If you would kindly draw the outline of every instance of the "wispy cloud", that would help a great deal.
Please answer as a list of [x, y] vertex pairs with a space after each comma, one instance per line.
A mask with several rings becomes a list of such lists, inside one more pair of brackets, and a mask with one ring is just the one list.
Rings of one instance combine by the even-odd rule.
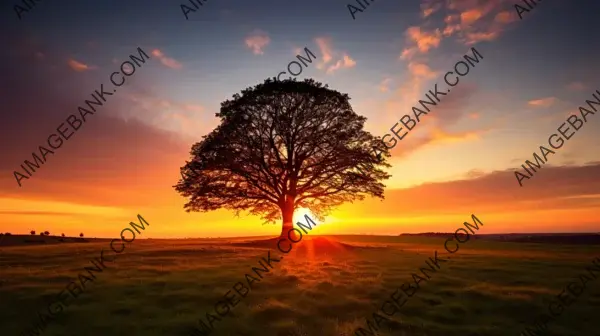
[[[325, 70], [326, 74], [331, 74], [336, 71], [342, 69], [352, 68], [356, 65], [356, 61], [349, 56], [347, 52], [338, 51], [333, 49], [332, 43], [330, 38], [324, 37], [317, 37], [315, 40], [321, 54], [320, 62], [317, 63], [316, 67], [320, 70]], [[335, 62], [328, 66], [328, 64], [333, 61]]]
[[438, 11], [438, 10], [442, 8], [442, 4], [435, 1], [427, 0], [425, 0], [420, 6], [422, 13], [423, 18], [426, 18]]
[[350, 56], [346, 55], [344, 55], [342, 59], [337, 61], [334, 65], [332, 65], [327, 69], [326, 73], [330, 74], [340, 69], [349, 68], [353, 68], [356, 64], [356, 63]]
[[209, 132], [211, 128], [216, 126], [217, 119], [212, 119], [208, 123], [206, 117], [207, 109], [202, 105], [191, 101], [184, 102], [169, 98], [150, 91], [140, 90], [134, 93], [130, 93], [126, 96], [130, 101], [131, 106], [129, 110], [132, 115], [145, 115], [145, 119], [152, 125], [158, 128], [179, 132], [188, 136], [199, 133], [202, 134]]
[[330, 39], [322, 37], [317, 37], [319, 38], [314, 39], [318, 46], [321, 53], [321, 60], [320, 65], [316, 66], [322, 68], [322, 66], [328, 63], [332, 60], [332, 49], [330, 45]]
[[[482, 136], [492, 131], [491, 127], [479, 127], [475, 130], [456, 131], [451, 129], [464, 117], [470, 117], [466, 111], [471, 98], [477, 91], [477, 87], [470, 85], [463, 85], [455, 88], [450, 95], [444, 97], [443, 104], [436, 106], [435, 113], [431, 113], [423, 117], [418, 127], [419, 134], [411, 134], [403, 140], [401, 146], [395, 146], [391, 151], [392, 156], [396, 159], [404, 159], [410, 154], [422, 149], [427, 146], [435, 144], [453, 144], [461, 142], [468, 142], [481, 140]], [[401, 109], [405, 111], [409, 110], [410, 106], [414, 106], [418, 99], [423, 99], [422, 83], [426, 77], [434, 74], [423, 69], [417, 70], [422, 67], [412, 66], [413, 72], [410, 82], [405, 83], [398, 92], [397, 96], [400, 101], [393, 107], [402, 106], [408, 106]], [[389, 128], [385, 132], [391, 134]], [[398, 120], [400, 116], [397, 115], [395, 119]]]
[[427, 79], [432, 79], [436, 77], [438, 73], [432, 71], [430, 67], [423, 63], [411, 62], [408, 64], [408, 68], [411, 74], [420, 78]]
[[271, 40], [267, 33], [260, 30], [255, 30], [245, 39], [245, 43], [247, 47], [251, 49], [255, 55], [260, 55], [264, 54], [264, 48], [269, 44]]
[[422, 53], [427, 53], [430, 49], [438, 47], [440, 43], [442, 38], [442, 34], [440, 30], [436, 29], [432, 31], [423, 31], [420, 27], [415, 26], [409, 27], [405, 33], [409, 46], [404, 49], [401, 54], [400, 59], [410, 59], [419, 52]]
[[518, 16], [515, 11], [502, 11], [496, 15], [494, 20], [499, 23], [507, 24], [516, 21]]
[[69, 59], [67, 63], [68, 63], [69, 67], [74, 70], [80, 72], [96, 69], [96, 67], [88, 65], [85, 64], [74, 59]]
[[[472, 209], [473, 204], [477, 204], [478, 211], [495, 212], [501, 213], [507, 211], [530, 210], [533, 204], [538, 210], [549, 211], [568, 209], [587, 208], [591, 210], [598, 207], [600, 196], [598, 192], [600, 185], [600, 180], [596, 178], [600, 172], [600, 165], [596, 163], [589, 163], [583, 166], [544, 166], [543, 171], [535, 176], [527, 187], [519, 189], [519, 197], [516, 201], [514, 188], [506, 188], [507, 183], [513, 183], [518, 186], [513, 170], [485, 172], [475, 170], [468, 173], [468, 179], [437, 183], [427, 183], [416, 187], [404, 189], [393, 189], [386, 191], [386, 198], [385, 202], [375, 201], [367, 201], [364, 207], [372, 213], [394, 204], [398, 204], [393, 213], [417, 215], [434, 209], [440, 212], [460, 213]], [[424, 197], [428, 199], [427, 203], [420, 202]], [[572, 213], [564, 213], [565, 216], [572, 216]], [[597, 218], [592, 218], [591, 222], [597, 221]]]
[[461, 13], [460, 18], [462, 23], [468, 25], [472, 24], [478, 20], [483, 16], [483, 14], [480, 10], [475, 8]]
[[467, 131], [450, 133], [438, 128], [434, 128], [431, 132], [431, 143], [455, 143], [471, 141], [475, 140], [479, 140], [481, 136], [486, 132], [485, 130]]
[[[518, 20], [513, 7], [514, 3], [504, 0], [423, 0], [421, 7], [424, 23], [412, 28], [411, 35], [414, 40], [422, 40], [421, 47], [406, 47], [402, 54], [402, 59], [407, 59], [419, 52], [424, 53], [428, 51], [428, 47], [437, 47], [442, 36], [447, 37], [455, 36], [460, 44], [471, 45], [483, 41], [490, 41], [498, 38], [508, 25]], [[431, 16], [440, 10], [445, 10], [444, 22], [437, 25]], [[441, 37], [437, 32], [441, 30]]]
[[379, 87], [378, 87], [381, 92], [388, 92], [390, 88], [389, 87], [392, 81], [392, 78], [385, 78], [379, 85]]
[[158, 49], [154, 49], [152, 52], [152, 55], [158, 58], [162, 64], [170, 68], [175, 69], [180, 69], [182, 68], [182, 64], [174, 59], [166, 56], [162, 51]]
[[532, 100], [528, 102], [528, 105], [532, 107], [545, 108], [549, 107], [553, 105], [557, 102], [557, 98], [553, 97], [547, 97], [545, 98], [538, 99], [536, 100]]

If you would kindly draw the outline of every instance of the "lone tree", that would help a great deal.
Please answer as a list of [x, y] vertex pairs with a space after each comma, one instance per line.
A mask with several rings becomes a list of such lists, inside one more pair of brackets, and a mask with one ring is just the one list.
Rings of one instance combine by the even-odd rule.
[[49, 234], [49, 231], [44, 231], [44, 235], [49, 236], [50, 232]]
[[84, 237], [84, 234], [82, 233], [81, 232], [79, 236], [82, 238]]
[[36, 233], [36, 231], [35, 230], [31, 230], [30, 233], [31, 235], [35, 235]]
[[383, 199], [384, 185], [382, 181], [391, 177], [381, 169], [390, 166], [385, 160], [391, 155], [379, 137], [375, 137], [363, 129], [366, 118], [356, 114], [349, 103], [349, 96], [328, 88], [328, 86], [310, 79], [300, 82], [290, 79], [276, 82], [274, 78], [233, 95], [233, 99], [222, 102], [220, 112], [215, 115], [221, 118], [220, 125], [191, 148], [191, 159], [181, 169], [182, 178], [174, 188], [189, 201], [183, 206], [187, 212], [196, 211], [205, 212], [222, 208], [234, 210], [237, 216], [242, 210], [260, 216], [267, 224], [282, 220], [282, 236], [293, 228], [293, 212], [300, 207], [309, 209], [320, 221], [336, 206], [371, 196]]

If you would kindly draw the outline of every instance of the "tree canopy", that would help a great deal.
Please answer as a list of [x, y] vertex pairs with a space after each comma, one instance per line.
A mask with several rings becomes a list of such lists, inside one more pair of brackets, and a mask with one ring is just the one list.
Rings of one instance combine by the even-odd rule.
[[375, 137], [363, 129], [366, 118], [355, 113], [349, 102], [349, 96], [328, 88], [328, 86], [310, 79], [299, 82], [294, 79], [278, 81], [273, 78], [235, 94], [232, 98], [221, 103], [220, 112], [215, 115], [221, 119], [220, 125], [190, 149], [191, 158], [181, 169], [182, 179], [173, 187], [189, 201], [183, 206], [186, 211], [209, 211], [221, 208], [258, 215], [268, 223], [283, 219], [284, 225], [292, 220], [294, 210], [301, 207], [309, 209], [320, 221], [335, 207], [347, 202], [362, 200], [367, 196], [384, 198], [384, 185], [382, 181], [391, 177], [383, 169], [391, 166], [385, 161], [391, 155], [379, 136]]

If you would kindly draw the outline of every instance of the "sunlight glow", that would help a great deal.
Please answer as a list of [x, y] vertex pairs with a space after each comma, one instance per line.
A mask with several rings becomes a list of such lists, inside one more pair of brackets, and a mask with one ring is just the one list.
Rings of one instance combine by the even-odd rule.
[[[300, 208], [295, 211], [293, 218], [293, 223], [297, 226], [296, 222], [302, 222], [300, 223], [308, 224], [306, 219], [303, 216], [308, 215], [313, 221], [317, 223], [317, 226], [312, 229], [312, 232], [315, 233], [322, 234], [326, 232], [331, 233], [336, 233], [338, 229], [335, 224], [332, 228], [332, 223], [339, 220], [332, 216], [326, 216], [323, 221], [317, 219], [317, 217], [307, 208]], [[337, 220], [332, 221], [332, 218]]]
[[305, 215], [307, 215], [314, 221], [316, 221], [316, 218], [310, 210], [311, 209], [303, 208], [302, 207], [295, 210], [293, 217], [293, 223], [295, 223], [299, 221], [303, 223], [307, 222], [304, 218]]

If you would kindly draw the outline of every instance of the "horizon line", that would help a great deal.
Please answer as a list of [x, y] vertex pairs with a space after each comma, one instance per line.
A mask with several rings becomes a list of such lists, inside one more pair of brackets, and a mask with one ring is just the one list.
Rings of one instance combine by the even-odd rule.
[[[582, 235], [580, 234], [589, 235], [600, 235], [600, 232], [527, 232], [521, 233], [513, 232], [511, 233], [496, 233], [474, 234], [472, 235], [477, 236], [508, 235]], [[398, 237], [404, 235], [425, 235], [429, 234], [448, 235], [452, 235], [452, 232], [421, 232], [419, 233], [405, 233], [390, 235], [392, 234], [318, 234], [313, 236], [359, 236], [382, 237]], [[258, 238], [269, 237], [271, 238], [277, 235], [259, 235], [255, 236], [216, 236], [194, 237], [170, 237], [148, 238], [138, 238], [141, 239], [217, 239], [229, 239], [234, 238], [238, 239], [247, 238]], [[67, 236], [63, 237], [59, 235], [51, 235], [45, 236], [26, 234], [12, 234], [11, 232], [10, 236], [41, 237], [73, 238], [82, 239], [114, 239], [114, 237], [89, 237]], [[3, 238], [7, 233], [2, 233]]]

